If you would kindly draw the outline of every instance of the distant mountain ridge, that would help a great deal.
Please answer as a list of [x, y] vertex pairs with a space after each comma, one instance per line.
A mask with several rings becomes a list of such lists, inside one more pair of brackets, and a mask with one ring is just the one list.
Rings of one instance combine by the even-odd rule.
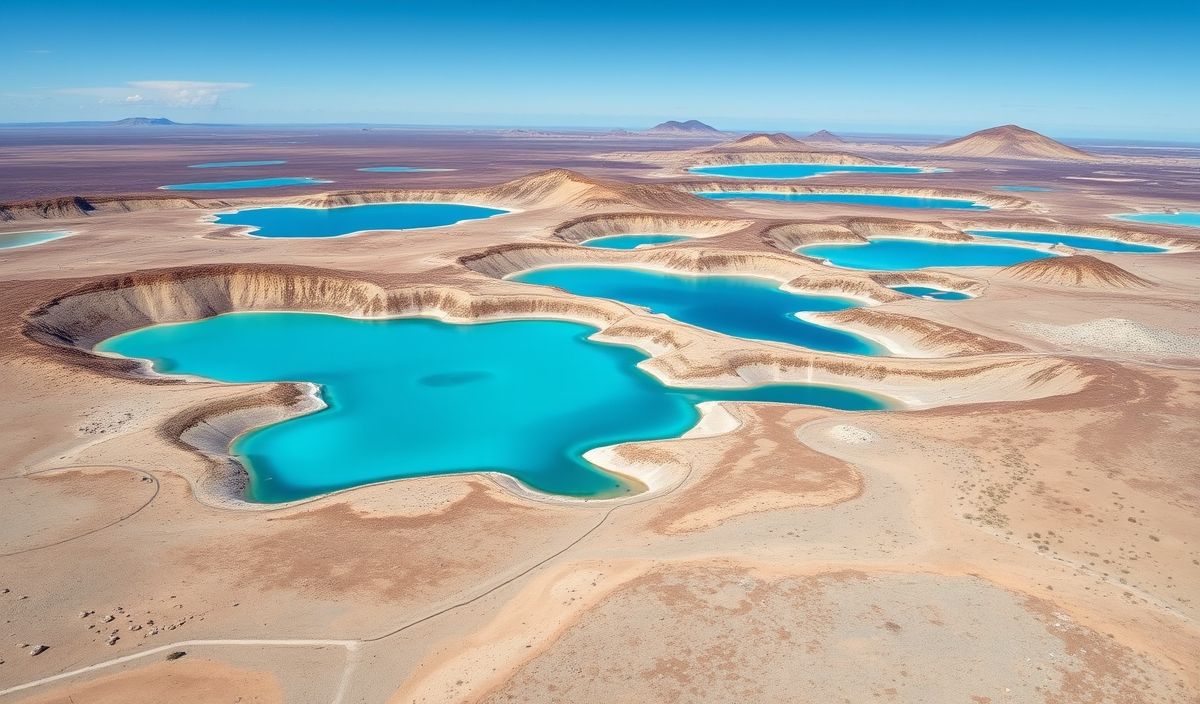
[[846, 140], [837, 135], [826, 130], [822, 129], [802, 138], [800, 141], [812, 143], [845, 143]]
[[164, 117], [150, 118], [146, 117], [130, 117], [108, 123], [114, 126], [171, 126], [180, 124]]
[[701, 136], [723, 137], [724, 133], [705, 123], [692, 119], [683, 122], [671, 120], [663, 122], [644, 132], [645, 134]]
[[982, 130], [927, 148], [925, 152], [952, 156], [994, 158], [1061, 160], [1091, 160], [1098, 157], [1017, 125], [1009, 124]]

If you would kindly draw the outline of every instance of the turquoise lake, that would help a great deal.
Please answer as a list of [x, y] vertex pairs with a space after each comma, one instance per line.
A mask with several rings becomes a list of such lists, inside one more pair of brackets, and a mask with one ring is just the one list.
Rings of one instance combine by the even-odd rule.
[[1039, 232], [1018, 231], [965, 230], [970, 234], [994, 238], [1003, 238], [1014, 240], [1048, 244], [1063, 244], [1071, 247], [1098, 251], [1144, 253], [1165, 252], [1164, 248], [1103, 238]]
[[0, 250], [27, 247], [63, 238], [72, 235], [70, 231], [27, 231], [29, 232], [0, 233]]
[[285, 160], [261, 160], [259, 161], [243, 161], [213, 162], [191, 165], [187, 168], [231, 168], [281, 165], [288, 162]]
[[250, 431], [236, 439], [231, 449], [251, 474], [246, 498], [260, 502], [284, 502], [387, 479], [488, 470], [510, 474], [536, 490], [584, 498], [616, 496], [636, 490], [628, 482], [581, 459], [586, 450], [622, 442], [676, 437], [692, 427], [700, 416], [694, 404], [711, 400], [783, 402], [861, 411], [888, 407], [882, 398], [847, 389], [787, 384], [738, 389], [669, 388], [635, 366], [646, 356], [632, 348], [588, 341], [594, 329], [580, 324], [548, 320], [455, 324], [426, 319], [365, 320], [311, 313], [233, 313], [199, 321], [148, 327], [103, 341], [96, 350], [150, 361], [163, 374], [187, 374], [225, 382], [306, 381], [318, 384], [326, 409]]
[[871, 270], [910, 270], [931, 267], [980, 266], [1004, 266], [1055, 255], [1028, 247], [967, 243], [949, 243], [904, 239], [875, 239], [866, 244], [835, 244], [806, 246], [795, 250], [800, 254], [826, 260], [837, 266], [847, 268]]
[[378, 166], [376, 167], [370, 167], [358, 168], [357, 171], [375, 173], [406, 173], [429, 172], [444, 172], [453, 171], [456, 169], [436, 168], [426, 168], [402, 166]]
[[656, 234], [625, 234], [607, 236], [590, 239], [580, 243], [584, 246], [597, 248], [616, 249], [633, 249], [644, 246], [651, 246], [692, 239], [691, 237], [684, 235]]
[[555, 267], [527, 271], [510, 277], [519, 282], [557, 287], [577, 295], [611, 299], [643, 307], [679, 321], [736, 337], [783, 342], [815, 350], [864, 355], [886, 355], [886, 350], [881, 345], [854, 334], [804, 321], [795, 317], [796, 312], [836, 311], [862, 305], [852, 299], [786, 292], [776, 282], [762, 278], [731, 276], [687, 276], [630, 268], [606, 267]]
[[1014, 192], [1048, 192], [1052, 190], [1050, 188], [1034, 186], [1012, 185], [1003, 185], [995, 187], [999, 190]]
[[733, 178], [766, 179], [799, 179], [834, 173], [920, 173], [924, 169], [917, 167], [890, 165], [845, 165], [802, 163], [780, 163], [778, 164], [747, 164], [690, 168], [689, 172], [693, 173]]
[[280, 177], [276, 178], [268, 178], [211, 182], [203, 182], [176, 184], [161, 186], [161, 190], [199, 191], [218, 190], [235, 190], [269, 188], [304, 185], [328, 184], [333, 181], [316, 179], [307, 177]]
[[893, 286], [892, 289], [911, 296], [939, 300], [965, 300], [971, 298], [971, 296], [961, 292], [914, 285], [915, 286]]
[[491, 217], [509, 212], [505, 210], [467, 205], [440, 203], [384, 203], [327, 208], [279, 207], [271, 208], [258, 208], [218, 214], [215, 220], [217, 224], [250, 226], [253, 236], [281, 238], [312, 238], [335, 237], [357, 232], [376, 230], [402, 230], [446, 226], [466, 221]]
[[1118, 219], [1149, 224], [1173, 225], [1195, 227], [1200, 227], [1200, 212], [1180, 212], [1176, 213], [1145, 213], [1123, 214], [1112, 216]]
[[970, 200], [947, 198], [927, 198], [915, 196], [878, 194], [822, 193], [781, 193], [762, 191], [724, 191], [720, 192], [696, 192], [697, 196], [717, 200], [747, 199], [792, 202], [820, 202], [900, 208], [927, 209], [990, 210], [989, 206], [978, 204]]

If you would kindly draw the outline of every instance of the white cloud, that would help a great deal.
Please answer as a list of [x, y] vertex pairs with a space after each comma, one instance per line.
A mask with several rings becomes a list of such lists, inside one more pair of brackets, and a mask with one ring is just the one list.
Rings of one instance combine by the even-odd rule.
[[109, 87], [68, 88], [57, 91], [65, 94], [97, 97], [100, 103], [117, 103], [156, 105], [181, 108], [212, 108], [218, 105], [222, 96], [229, 91], [250, 88], [252, 84], [237, 82], [173, 81], [130, 81], [125, 86]]

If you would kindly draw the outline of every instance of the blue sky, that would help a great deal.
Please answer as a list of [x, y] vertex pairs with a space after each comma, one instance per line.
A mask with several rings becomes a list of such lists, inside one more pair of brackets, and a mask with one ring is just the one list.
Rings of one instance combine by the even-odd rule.
[[4, 13], [8, 31], [0, 49], [0, 121], [81, 120], [160, 115], [187, 122], [355, 122], [644, 127], [665, 119], [699, 118], [725, 129], [818, 129], [949, 134], [1012, 122], [1055, 135], [1200, 140], [1200, 2], [871, 2], [603, 2], [307, 2], [65, 2], [7, 4]]

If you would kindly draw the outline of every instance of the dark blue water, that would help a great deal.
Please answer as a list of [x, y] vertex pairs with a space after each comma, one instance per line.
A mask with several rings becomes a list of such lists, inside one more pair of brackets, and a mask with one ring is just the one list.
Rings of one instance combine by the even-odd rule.
[[940, 198], [930, 198], [902, 195], [831, 193], [781, 193], [762, 191], [725, 191], [721, 192], [696, 192], [697, 196], [718, 200], [748, 199], [793, 202], [822, 202], [900, 208], [919, 209], [990, 210], [988, 206], [964, 199]]
[[600, 237], [587, 240], [580, 244], [589, 247], [613, 249], [633, 249], [644, 246], [651, 246], [685, 240], [693, 239], [685, 235], [653, 234], [625, 234]]
[[326, 184], [332, 181], [303, 177], [280, 177], [276, 178], [267, 178], [213, 182], [203, 182], [176, 184], [161, 186], [160, 190], [197, 191], [259, 189], [283, 187], [288, 186]]
[[1050, 188], [1034, 186], [1012, 185], [1003, 185], [995, 187], [999, 190], [1014, 192], [1048, 192], [1052, 190]]
[[807, 246], [795, 250], [800, 254], [826, 260], [839, 267], [872, 270], [910, 270], [931, 267], [981, 266], [1004, 266], [1054, 255], [1028, 247], [967, 243], [947, 243], [905, 239], [875, 239], [866, 244], [832, 244]]
[[862, 305], [850, 299], [785, 292], [776, 282], [760, 278], [731, 276], [688, 276], [628, 268], [606, 267], [559, 267], [532, 270], [510, 277], [516, 281], [557, 287], [577, 295], [606, 298], [644, 307], [679, 321], [736, 337], [783, 342], [816, 350], [864, 355], [883, 355], [887, 352], [881, 345], [854, 334], [803, 321], [795, 317], [796, 312], [835, 311]]
[[669, 388], [635, 366], [646, 357], [632, 348], [588, 341], [594, 329], [580, 324], [543, 320], [458, 325], [426, 319], [363, 320], [309, 313], [236, 313], [194, 322], [149, 327], [105, 340], [97, 350], [150, 360], [161, 373], [193, 375], [226, 382], [307, 381], [319, 384], [327, 409], [257, 429], [238, 438], [232, 448], [251, 474], [247, 498], [265, 503], [293, 500], [387, 479], [488, 470], [506, 473], [537, 489], [570, 496], [601, 497], [633, 492], [630, 483], [581, 459], [588, 450], [621, 442], [677, 437], [698, 421], [697, 403], [718, 400], [764, 401], [816, 405], [852, 410], [885, 408], [887, 403], [879, 397], [841, 388], [786, 384], [732, 390]]
[[888, 165], [844, 165], [801, 163], [780, 163], [778, 164], [748, 164], [704, 167], [696, 167], [688, 170], [693, 173], [734, 178], [765, 179], [799, 179], [817, 176], [824, 174], [857, 172], [870, 173], [919, 173], [924, 170], [919, 167]]
[[892, 289], [915, 297], [928, 298], [938, 300], [964, 300], [972, 297], [962, 292], [919, 286], [893, 286]]
[[1075, 248], [1099, 251], [1144, 253], [1167, 252], [1164, 248], [1104, 238], [1040, 232], [1017, 231], [967, 230], [971, 234], [986, 237], [1050, 244], [1063, 244]]
[[261, 237], [293, 238], [298, 237], [334, 237], [357, 232], [376, 230], [400, 230], [437, 227], [503, 214], [510, 211], [477, 206], [442, 203], [385, 203], [328, 208], [280, 207], [272, 208], [258, 208], [218, 214], [215, 222], [226, 225], [241, 225], [253, 227], [252, 234]]

